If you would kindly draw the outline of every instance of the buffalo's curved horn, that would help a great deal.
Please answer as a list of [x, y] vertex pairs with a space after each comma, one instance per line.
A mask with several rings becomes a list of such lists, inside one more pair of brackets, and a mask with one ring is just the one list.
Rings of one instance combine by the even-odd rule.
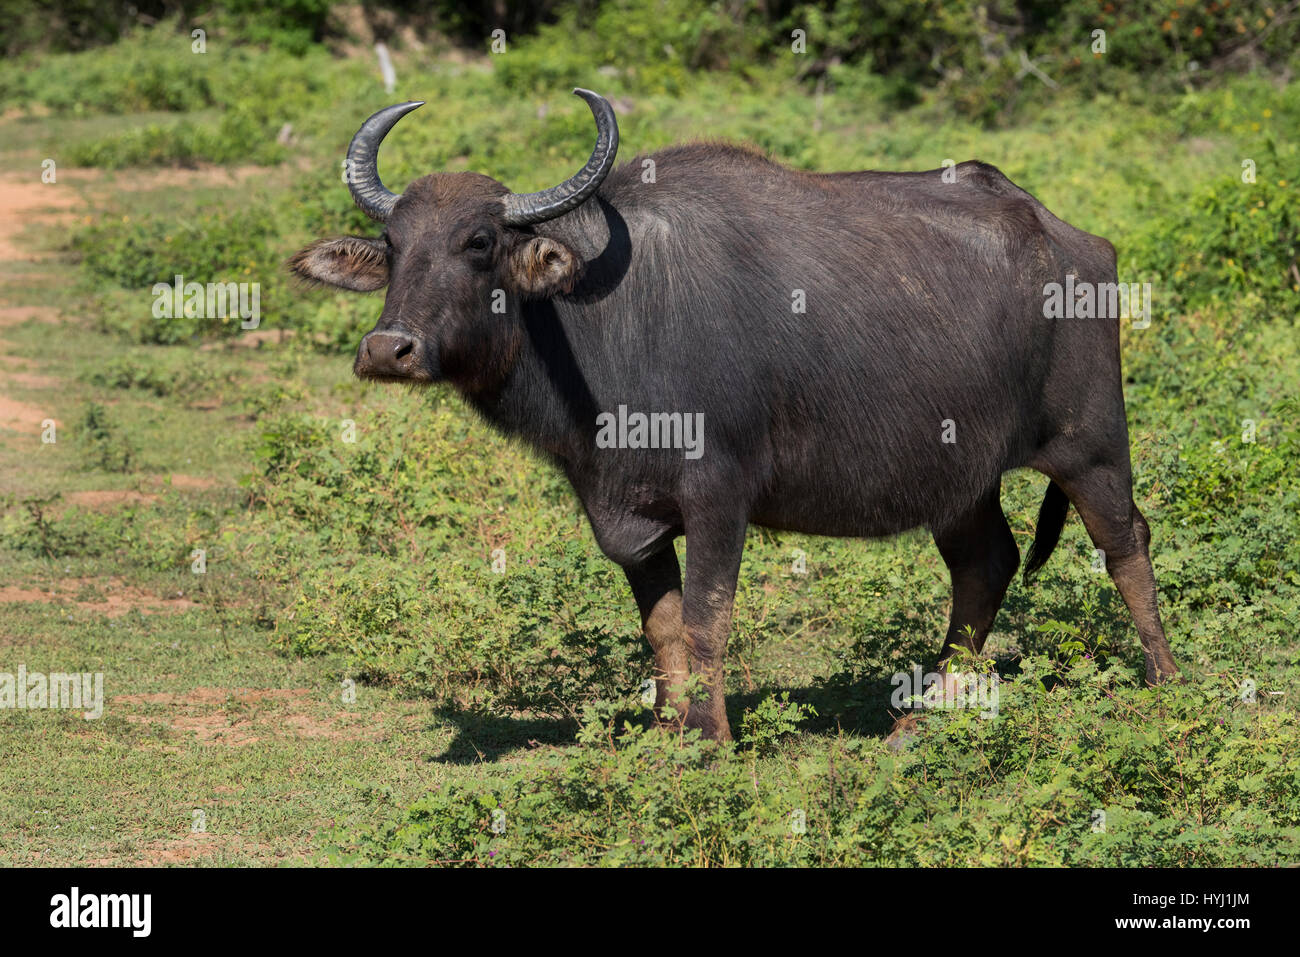
[[585, 202], [598, 188], [613, 166], [619, 143], [618, 127], [614, 111], [609, 102], [599, 95], [589, 90], [579, 88], [572, 91], [587, 102], [595, 119], [597, 130], [597, 140], [589, 161], [573, 177], [556, 186], [537, 192], [525, 194], [509, 194], [502, 199], [505, 209], [504, 222], [509, 225], [521, 226], [544, 221], [560, 216]]
[[357, 206], [372, 219], [384, 223], [401, 195], [390, 192], [380, 180], [377, 170], [377, 154], [380, 143], [402, 116], [423, 105], [425, 101], [412, 101], [388, 107], [375, 113], [366, 120], [351, 141], [345, 162], [345, 180]]

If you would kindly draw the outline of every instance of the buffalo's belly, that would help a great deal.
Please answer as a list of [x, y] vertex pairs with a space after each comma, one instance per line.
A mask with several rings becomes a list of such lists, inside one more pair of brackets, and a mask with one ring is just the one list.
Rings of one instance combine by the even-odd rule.
[[[789, 446], [774, 445], [777, 450], [766, 470], [768, 478], [750, 508], [750, 522], [770, 528], [820, 535], [854, 537], [885, 537], [920, 526], [940, 526], [961, 515], [997, 486], [1002, 473], [1015, 465], [1008, 441], [980, 442], [969, 436], [946, 444], [936, 421], [934, 429], [899, 431], [882, 443], [859, 436], [854, 441], [842, 433], [834, 437], [810, 431], [809, 439], [792, 455]], [[927, 439], [917, 441], [922, 431]]]
[[829, 483], [810, 489], [777, 489], [767, 494], [751, 508], [749, 520], [753, 524], [777, 530], [835, 537], [886, 537], [935, 521], [940, 510], [935, 502], [925, 501], [923, 496], [844, 494]]

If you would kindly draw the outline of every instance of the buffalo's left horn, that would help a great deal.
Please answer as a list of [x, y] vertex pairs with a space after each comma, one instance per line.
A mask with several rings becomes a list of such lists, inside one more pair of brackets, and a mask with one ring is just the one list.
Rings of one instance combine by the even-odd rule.
[[597, 190], [613, 165], [619, 142], [618, 126], [613, 108], [603, 97], [589, 90], [579, 88], [572, 91], [587, 102], [597, 123], [597, 142], [587, 164], [571, 178], [556, 186], [535, 193], [506, 195], [502, 201], [505, 208], [504, 220], [508, 225], [521, 226], [553, 219], [581, 205]]
[[377, 156], [379, 145], [401, 117], [423, 105], [424, 101], [413, 101], [388, 107], [375, 113], [365, 121], [350, 143], [345, 163], [345, 179], [355, 203], [369, 217], [380, 222], [386, 221], [400, 196], [388, 190], [380, 180], [377, 170]]

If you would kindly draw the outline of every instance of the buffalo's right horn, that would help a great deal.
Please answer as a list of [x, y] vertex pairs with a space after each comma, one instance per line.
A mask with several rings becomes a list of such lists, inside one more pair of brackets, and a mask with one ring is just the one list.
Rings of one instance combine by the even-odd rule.
[[412, 101], [388, 107], [375, 113], [365, 121], [350, 143], [345, 162], [345, 179], [355, 203], [369, 217], [380, 222], [386, 221], [400, 196], [388, 190], [380, 180], [377, 170], [377, 154], [380, 143], [402, 116], [423, 105], [425, 101]]

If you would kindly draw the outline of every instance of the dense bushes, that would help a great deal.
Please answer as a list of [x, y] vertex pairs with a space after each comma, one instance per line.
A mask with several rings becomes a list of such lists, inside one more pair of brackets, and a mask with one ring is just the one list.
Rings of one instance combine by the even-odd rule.
[[734, 8], [691, 0], [663, 0], [647, 3], [630, 0], [607, 0], [594, 10], [568, 9], [557, 24], [541, 27], [535, 36], [523, 39], [513, 53], [495, 58], [497, 75], [505, 88], [522, 93], [546, 92], [571, 84], [569, 77], [591, 75], [595, 69], [620, 79], [628, 88], [645, 93], [682, 93], [693, 71], [705, 69], [731, 69], [738, 72], [757, 71], [771, 49], [769, 44], [779, 40], [773, 24], [762, 25], [752, 8]]
[[[1294, 56], [1300, 36], [1300, 25], [1276, 4], [1265, 2], [1188, 4], [1175, 0], [1114, 4], [1088, 0], [1068, 2], [963, 2], [890, 0], [863, 4], [823, 2], [797, 3], [784, 20], [783, 29], [807, 29], [810, 47], [818, 57], [860, 65], [891, 80], [900, 102], [917, 98], [924, 88], [938, 87], [942, 97], [967, 114], [988, 119], [1005, 116], [1006, 105], [1053, 84], [1133, 95], [1168, 92], [1231, 67], [1281, 66]], [[1032, 61], [1047, 79], [1041, 79], [1028, 66]]]
[[[632, 93], [679, 92], [697, 70], [726, 69], [751, 78], [776, 72], [860, 88], [864, 73], [882, 80], [873, 89], [894, 105], [911, 104], [933, 89], [957, 111], [986, 120], [1005, 119], [1020, 100], [1037, 98], [1056, 86], [1135, 96], [1165, 93], [1236, 70], [1286, 67], [1300, 45], [1300, 22], [1271, 0], [1192, 4], [1169, 0], [1113, 4], [1090, 0], [1063, 2], [962, 2], [897, 0], [752, 3], [711, 0], [575, 0], [507, 10], [498, 4], [442, 4], [431, 17], [413, 4], [394, 2], [365, 14], [386, 37], [401, 22], [415, 30], [448, 32], [471, 50], [486, 52], [495, 31], [504, 31], [507, 54], [492, 57], [504, 88], [520, 92], [550, 91], [604, 68]], [[19, 63], [0, 71], [0, 102], [35, 98], [54, 109], [85, 108], [114, 112], [147, 109], [188, 109], [221, 101], [218, 76], [239, 68], [240, 44], [268, 45], [296, 56], [319, 53], [318, 41], [347, 24], [332, 20], [326, 0], [283, 0], [271, 9], [241, 0], [168, 8], [179, 16], [154, 28], [173, 53], [165, 59], [141, 56], [139, 34], [92, 63], [74, 58], [48, 59], [39, 77]], [[73, 0], [64, 0], [54, 28], [37, 37], [22, 26], [35, 21], [33, 12], [10, 0], [16, 27], [9, 54], [31, 45], [79, 48], [131, 27], [123, 20], [81, 31], [85, 14]], [[219, 71], [188, 55], [190, 27], [207, 28], [218, 47]]]
[[96, 0], [0, 0], [0, 20], [7, 26], [0, 48], [6, 58], [31, 50], [52, 52], [75, 51], [110, 43], [132, 29], [150, 26], [178, 15], [187, 30], [193, 26], [235, 33], [254, 42], [272, 44], [283, 49], [300, 53], [328, 33], [331, 0], [278, 0], [270, 4], [253, 0], [142, 0], [127, 4], [105, 4]]

